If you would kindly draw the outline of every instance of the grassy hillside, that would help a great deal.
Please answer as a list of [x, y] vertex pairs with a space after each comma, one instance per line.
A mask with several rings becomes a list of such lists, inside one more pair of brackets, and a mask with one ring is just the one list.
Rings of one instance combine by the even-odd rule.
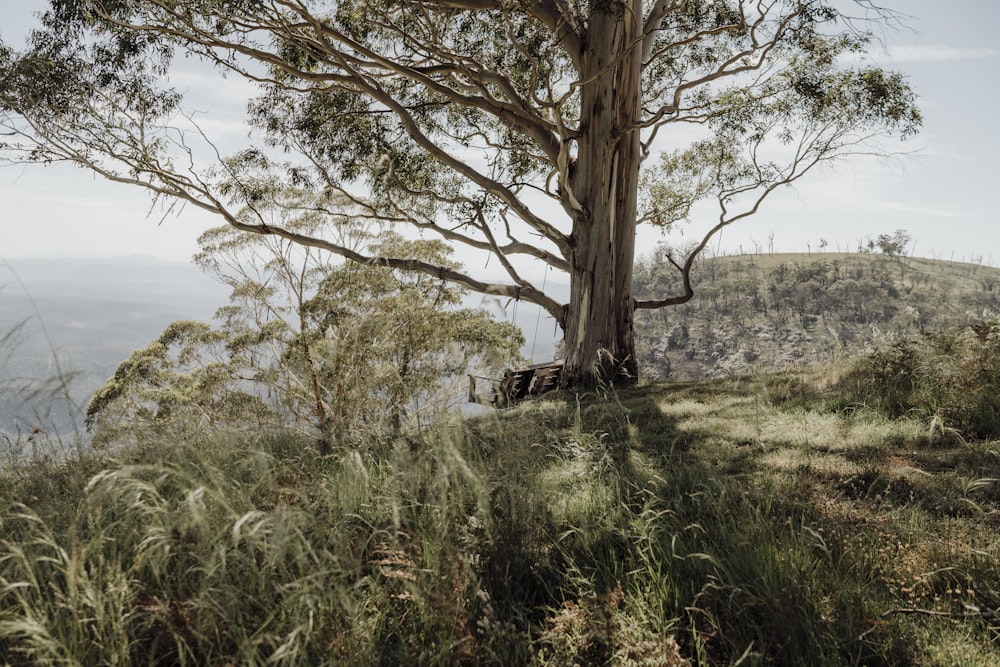
[[[766, 254], [718, 257], [702, 259], [693, 271], [694, 300], [682, 306], [655, 311], [638, 311], [636, 320], [640, 367], [647, 377], [685, 379], [720, 377], [856, 355], [887, 335], [916, 334], [979, 321], [989, 313], [1000, 313], [1000, 269], [970, 264], [872, 254]], [[637, 298], [646, 298], [670, 291], [677, 292], [676, 271], [661, 257], [654, 257], [639, 265], [636, 281]]]
[[0, 478], [0, 664], [553, 665], [1000, 665], [1000, 450], [996, 440], [968, 441], [905, 417], [890, 419], [868, 409], [833, 411], [832, 370], [801, 372], [677, 385], [650, 384], [616, 394], [553, 397], [477, 420], [444, 422], [430, 433], [322, 457], [311, 443], [286, 434], [146, 444], [137, 450], [32, 464]]

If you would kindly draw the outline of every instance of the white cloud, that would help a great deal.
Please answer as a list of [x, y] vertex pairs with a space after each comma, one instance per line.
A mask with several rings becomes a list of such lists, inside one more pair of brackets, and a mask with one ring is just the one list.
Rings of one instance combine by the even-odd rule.
[[948, 210], [935, 209], [926, 207], [912, 206], [898, 202], [882, 202], [881, 208], [896, 212], [926, 216], [949, 218], [958, 218], [962, 217], [960, 213]]
[[938, 63], [965, 60], [992, 58], [1000, 55], [1000, 50], [988, 48], [971, 48], [953, 47], [942, 45], [933, 45], [911, 46], [893, 46], [888, 48], [888, 56], [896, 63]]

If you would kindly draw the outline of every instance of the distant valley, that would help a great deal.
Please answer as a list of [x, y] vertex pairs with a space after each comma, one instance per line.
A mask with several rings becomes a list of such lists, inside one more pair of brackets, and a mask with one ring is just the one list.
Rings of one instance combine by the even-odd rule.
[[[48, 259], [14, 260], [0, 264], [0, 337], [21, 325], [0, 348], [0, 434], [26, 433], [37, 427], [70, 439], [81, 430], [81, 415], [92, 392], [109, 378], [133, 350], [146, 346], [171, 322], [183, 319], [210, 321], [217, 309], [228, 302], [229, 290], [192, 264], [135, 256], [109, 259]], [[500, 318], [511, 317], [525, 332], [524, 354], [538, 360], [552, 359], [561, 333], [555, 330], [552, 318], [531, 304], [515, 304], [470, 293], [462, 305], [483, 308]], [[68, 385], [71, 402], [68, 406], [58, 378], [60, 372], [72, 378]], [[565, 286], [556, 285], [556, 292], [569, 292]]]
[[[110, 259], [76, 259], [12, 260], [0, 266], [0, 335], [12, 331], [0, 352], [0, 431], [14, 434], [39, 427], [65, 434], [80, 426], [73, 414], [84, 408], [89, 394], [112, 374], [117, 366], [134, 349], [150, 343], [168, 323], [180, 319], [210, 320], [215, 310], [226, 302], [228, 290], [192, 265], [136, 256]], [[72, 377], [68, 392], [76, 406], [66, 406], [58, 387], [60, 372]], [[50, 393], [56, 401], [45, 400]]]

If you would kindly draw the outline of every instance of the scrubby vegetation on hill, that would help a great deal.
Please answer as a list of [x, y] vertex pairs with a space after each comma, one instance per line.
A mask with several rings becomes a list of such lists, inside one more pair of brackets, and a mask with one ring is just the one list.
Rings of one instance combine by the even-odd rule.
[[[689, 304], [656, 312], [637, 311], [636, 326], [641, 366], [646, 377], [681, 379], [736, 376], [758, 368], [771, 369], [858, 354], [888, 336], [908, 336], [976, 322], [1000, 311], [1000, 270], [991, 267], [901, 256], [897, 254], [843, 253], [779, 254], [706, 257], [692, 274], [696, 296]], [[670, 249], [664, 246], [637, 267], [636, 294], [640, 299], [663, 291], [677, 273], [669, 264]]]
[[849, 409], [857, 405], [872, 408], [890, 417], [911, 416], [925, 421], [931, 429], [949, 430], [963, 438], [987, 439], [1000, 437], [1000, 320], [991, 319], [935, 333], [926, 332], [919, 336], [899, 336], [883, 341], [855, 360], [849, 372], [840, 382], [842, 391], [837, 395], [838, 408]]

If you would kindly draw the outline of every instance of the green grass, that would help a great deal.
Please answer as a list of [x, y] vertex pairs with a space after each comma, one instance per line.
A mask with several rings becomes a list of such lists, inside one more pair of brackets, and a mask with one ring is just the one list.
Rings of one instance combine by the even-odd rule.
[[918, 421], [887, 418], [867, 409], [834, 414], [819, 389], [822, 376], [802, 373], [679, 385], [646, 385], [616, 393], [531, 401], [491, 417], [443, 424], [423, 438], [381, 443], [337, 457], [321, 456], [311, 442], [286, 434], [154, 443], [116, 454], [89, 453], [7, 471], [0, 482], [0, 665], [379, 665], [966, 665], [1000, 662], [1000, 442], [952, 438]]

